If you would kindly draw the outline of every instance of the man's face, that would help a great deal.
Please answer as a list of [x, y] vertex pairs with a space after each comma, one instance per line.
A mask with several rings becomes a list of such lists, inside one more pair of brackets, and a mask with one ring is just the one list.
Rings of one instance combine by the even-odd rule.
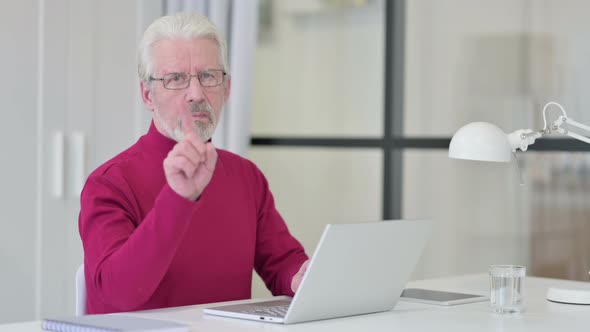
[[[202, 87], [197, 76], [190, 78], [190, 84], [188, 88], [177, 90], [166, 89], [161, 81], [155, 80], [150, 83], [141, 82], [140, 86], [144, 103], [149, 110], [154, 112], [153, 117], [155, 125], [160, 133], [178, 141], [182, 138], [180, 119], [181, 112], [190, 111], [195, 122], [198, 134], [205, 142], [211, 137], [218, 122], [223, 106], [229, 95], [230, 87], [229, 80], [218, 86], [212, 87]], [[204, 38], [196, 39], [164, 39], [156, 42], [152, 47], [153, 78], [162, 78], [169, 73], [188, 73], [193, 75], [202, 70], [224, 69], [219, 60], [219, 51], [215, 41]]]

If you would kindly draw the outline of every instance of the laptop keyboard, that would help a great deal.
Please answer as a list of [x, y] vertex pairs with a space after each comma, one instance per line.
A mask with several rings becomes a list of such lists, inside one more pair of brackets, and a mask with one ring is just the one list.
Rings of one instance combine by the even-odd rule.
[[251, 314], [263, 316], [284, 317], [286, 314], [289, 308], [289, 304], [283, 304], [285, 305], [267, 306], [262, 306], [249, 309], [240, 312], [247, 314]]
[[283, 317], [287, 312], [289, 306], [278, 306], [274, 307], [267, 307], [252, 309], [253, 310], [248, 310], [245, 313], [260, 315]]

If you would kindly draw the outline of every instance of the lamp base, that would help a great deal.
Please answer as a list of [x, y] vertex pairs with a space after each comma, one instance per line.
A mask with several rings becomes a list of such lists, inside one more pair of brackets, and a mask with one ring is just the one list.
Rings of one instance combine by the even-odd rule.
[[586, 287], [570, 288], [560, 288], [550, 287], [547, 292], [547, 300], [554, 302], [568, 304], [590, 305], [590, 288]]

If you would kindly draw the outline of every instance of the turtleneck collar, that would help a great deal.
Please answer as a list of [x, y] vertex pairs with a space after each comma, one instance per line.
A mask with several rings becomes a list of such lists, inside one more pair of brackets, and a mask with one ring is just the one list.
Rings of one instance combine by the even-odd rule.
[[154, 151], [164, 157], [168, 154], [170, 150], [174, 147], [177, 142], [159, 132], [155, 125], [152, 119], [148, 132], [141, 137], [142, 144], [146, 150]]
[[[141, 141], [144, 148], [148, 150], [153, 151], [159, 154], [163, 157], [166, 157], [170, 150], [174, 147], [177, 142], [159, 132], [155, 125], [152, 119], [149, 129], [147, 133], [141, 137]], [[210, 138], [208, 141], [209, 142], [213, 141]]]

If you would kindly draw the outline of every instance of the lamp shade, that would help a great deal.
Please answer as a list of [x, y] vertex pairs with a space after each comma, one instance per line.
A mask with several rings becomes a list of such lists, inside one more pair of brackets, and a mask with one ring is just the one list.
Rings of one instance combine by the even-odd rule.
[[449, 148], [449, 157], [459, 159], [501, 162], [510, 162], [512, 149], [509, 143], [507, 134], [503, 132], [500, 128], [492, 124], [484, 122], [474, 122], [466, 125], [459, 129], [454, 135], [451, 140]]

